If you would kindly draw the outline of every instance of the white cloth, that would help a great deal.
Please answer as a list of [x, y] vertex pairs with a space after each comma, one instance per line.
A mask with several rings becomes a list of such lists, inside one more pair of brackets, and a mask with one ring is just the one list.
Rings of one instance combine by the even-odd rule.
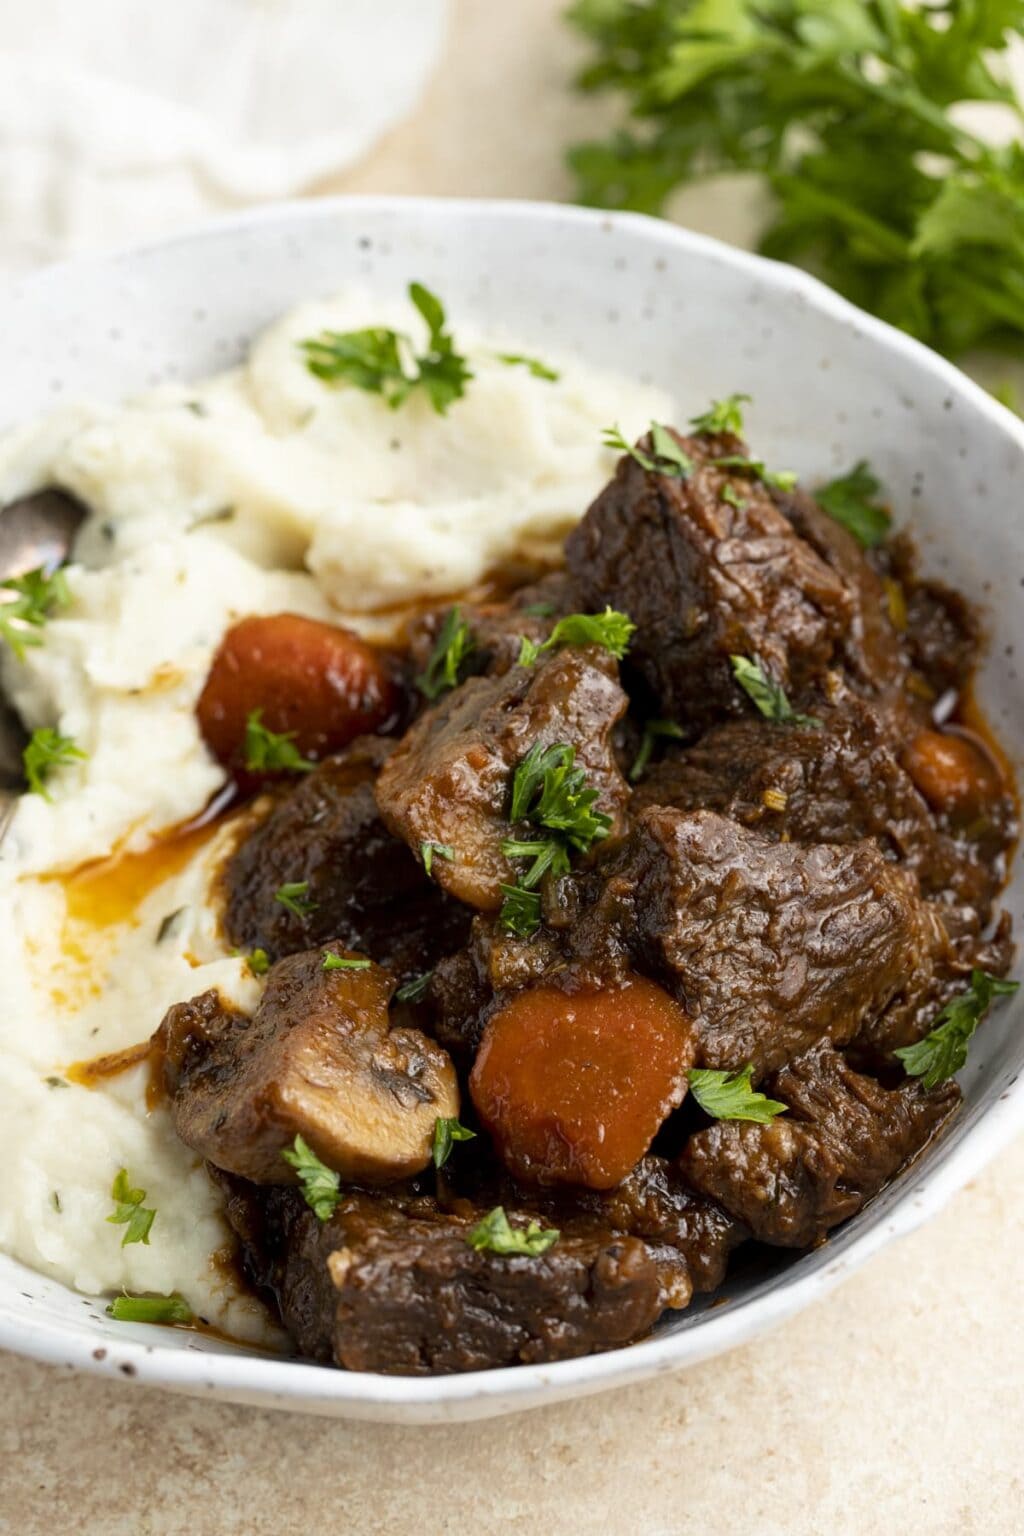
[[258, 200], [294, 194], [353, 162], [383, 131], [411, 111], [440, 52], [448, 0], [177, 0], [166, 6], [140, 0], [0, 0], [0, 265], [9, 269], [64, 254], [161, 234], [215, 211]]

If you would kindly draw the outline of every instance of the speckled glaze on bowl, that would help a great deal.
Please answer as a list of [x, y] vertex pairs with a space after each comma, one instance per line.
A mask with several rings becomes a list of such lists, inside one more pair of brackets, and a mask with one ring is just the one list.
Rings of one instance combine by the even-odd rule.
[[[345, 199], [286, 205], [210, 225], [192, 235], [112, 257], [51, 268], [0, 295], [5, 364], [0, 385], [0, 425], [7, 426], [84, 393], [114, 399], [168, 380], [186, 380], [236, 362], [251, 336], [286, 307], [353, 282], [391, 296], [417, 278], [441, 293], [455, 322], [468, 316], [517, 331], [526, 352], [569, 351], [670, 391], [682, 420], [713, 397], [740, 390], [753, 396], [748, 428], [759, 453], [813, 480], [867, 455], [887, 486], [900, 520], [912, 519], [929, 568], [986, 604], [992, 638], [980, 695], [1016, 765], [1024, 756], [1019, 660], [1024, 660], [1024, 425], [946, 362], [847, 304], [804, 274], [652, 220], [545, 205], [393, 199]], [[443, 1422], [495, 1415], [639, 1381], [744, 1344], [820, 1296], [890, 1241], [934, 1214], [1024, 1123], [1024, 999], [1022, 993], [984, 1026], [961, 1078], [966, 1103], [950, 1130], [916, 1165], [817, 1251], [756, 1268], [739, 1262], [719, 1296], [667, 1321], [642, 1344], [581, 1360], [450, 1377], [412, 1380], [348, 1373], [232, 1347], [194, 1334], [111, 1322], [99, 1300], [84, 1297], [0, 1255], [0, 1346], [47, 1361], [232, 1401], [395, 1422]], [[1024, 922], [1024, 882], [1019, 871], [1006, 899], [1019, 928]]]

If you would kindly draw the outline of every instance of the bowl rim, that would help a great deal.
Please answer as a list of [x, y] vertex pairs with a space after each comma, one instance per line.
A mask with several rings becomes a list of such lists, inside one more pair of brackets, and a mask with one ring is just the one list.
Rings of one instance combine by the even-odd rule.
[[[856, 1232], [825, 1266], [785, 1275], [761, 1294], [703, 1312], [695, 1326], [654, 1335], [641, 1343], [578, 1359], [432, 1377], [394, 1377], [341, 1370], [303, 1360], [242, 1351], [244, 1345], [201, 1351], [173, 1348], [128, 1334], [113, 1347], [89, 1326], [45, 1321], [28, 1324], [0, 1303], [0, 1348], [44, 1362], [193, 1393], [207, 1392], [269, 1406], [360, 1412], [455, 1419], [462, 1413], [499, 1413], [636, 1382], [742, 1345], [828, 1293], [888, 1243], [934, 1217], [1024, 1126], [1024, 1076], [1021, 1072], [955, 1143], [939, 1142], [926, 1174], [909, 1177], [885, 1217]], [[805, 271], [650, 216], [534, 201], [367, 194], [281, 201], [213, 218], [172, 236], [66, 260], [16, 278], [7, 288], [8, 297], [53, 283], [64, 284], [97, 267], [129, 264], [175, 248], [290, 223], [328, 222], [340, 215], [408, 213], [473, 222], [625, 231], [647, 245], [683, 249], [741, 274], [756, 275], [778, 294], [797, 294], [812, 308], [853, 330], [884, 354], [897, 355], [938, 380], [1019, 449], [1024, 464], [1024, 423], [953, 364], [912, 337], [863, 311]]]

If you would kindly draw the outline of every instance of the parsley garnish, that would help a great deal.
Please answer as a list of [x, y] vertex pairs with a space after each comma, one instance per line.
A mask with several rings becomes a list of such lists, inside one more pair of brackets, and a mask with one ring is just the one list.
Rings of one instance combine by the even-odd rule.
[[534, 1218], [526, 1228], [511, 1227], [503, 1207], [498, 1205], [477, 1223], [466, 1236], [466, 1242], [473, 1250], [490, 1252], [500, 1255], [520, 1255], [535, 1257], [543, 1255], [557, 1242], [560, 1234], [558, 1229], [542, 1229]]
[[509, 819], [513, 823], [524, 819], [554, 835], [536, 840], [505, 839], [501, 851], [509, 858], [525, 857], [534, 861], [515, 886], [501, 886], [505, 898], [499, 919], [506, 930], [521, 937], [530, 937], [540, 922], [540, 898], [532, 892], [546, 873], [563, 874], [568, 872], [570, 849], [586, 853], [594, 842], [606, 837], [611, 825], [611, 817], [593, 809], [600, 793], [587, 787], [585, 770], [575, 767], [575, 750], [565, 743], [545, 747], [538, 743], [531, 748], [513, 774]]
[[9, 646], [19, 660], [24, 660], [26, 648], [42, 644], [40, 631], [51, 613], [69, 603], [70, 595], [64, 570], [59, 568], [48, 572], [44, 566], [22, 575], [0, 582], [0, 590], [15, 593], [14, 598], [0, 603], [0, 636]]
[[456, 687], [461, 680], [462, 668], [474, 648], [471, 633], [458, 607], [453, 607], [446, 615], [423, 674], [416, 678], [417, 685], [426, 698], [433, 701], [445, 691]]
[[766, 485], [785, 491], [792, 490], [797, 483], [798, 477], [795, 471], [770, 472], [762, 460], [742, 455], [727, 455], [709, 461], [710, 465], [717, 468], [728, 468], [748, 473], [762, 480]]
[[339, 1175], [327, 1167], [313, 1152], [301, 1135], [296, 1135], [292, 1149], [284, 1149], [280, 1155], [296, 1171], [305, 1202], [313, 1211], [319, 1221], [324, 1222], [333, 1214], [341, 1199]]
[[759, 663], [738, 655], [731, 655], [730, 660], [736, 680], [764, 717], [774, 722], [791, 724], [799, 727], [820, 728], [822, 724], [820, 718], [794, 712], [782, 687], [767, 676]]
[[725, 482], [719, 493], [720, 500], [741, 512], [747, 509], [748, 501], [740, 495], [731, 484]]
[[181, 919], [187, 911], [187, 907], [183, 906], [165, 915], [162, 919], [157, 930], [156, 944], [162, 943], [175, 932]]
[[541, 900], [539, 892], [503, 883], [500, 888], [504, 899], [499, 916], [500, 924], [505, 931], [517, 937], [528, 938], [536, 932], [541, 920]]
[[257, 977], [265, 975], [269, 971], [271, 963], [267, 952], [262, 948], [255, 948], [247, 958], [247, 965], [253, 976]]
[[734, 1074], [723, 1070], [703, 1069], [691, 1069], [688, 1074], [689, 1087], [696, 1101], [707, 1114], [717, 1119], [749, 1121], [766, 1124], [787, 1109], [786, 1104], [771, 1099], [752, 1088], [752, 1063]]
[[139, 1242], [149, 1245], [149, 1235], [156, 1213], [154, 1209], [143, 1208], [142, 1202], [145, 1198], [145, 1190], [131, 1187], [126, 1168], [120, 1168], [112, 1185], [111, 1196], [115, 1203], [115, 1211], [105, 1219], [110, 1223], [126, 1225], [127, 1229], [120, 1243], [122, 1247]]
[[587, 788], [585, 771], [575, 766], [575, 749], [567, 744], [555, 744], [545, 747], [537, 743], [528, 752], [513, 774], [509, 818], [512, 823], [526, 818], [536, 825], [562, 833], [569, 843], [580, 852], [586, 852], [594, 841], [606, 838], [612, 819], [603, 812], [595, 812], [592, 808], [599, 797], [598, 791]]
[[351, 958], [329, 952], [323, 956], [322, 971], [329, 972], [344, 970], [360, 971], [369, 969], [372, 963], [370, 959], [365, 957]]
[[1019, 989], [1020, 982], [1002, 980], [976, 968], [972, 973], [969, 990], [948, 1002], [939, 1013], [932, 1031], [923, 1039], [911, 1045], [895, 1050], [894, 1054], [900, 1059], [908, 1075], [921, 1078], [924, 1088], [931, 1089], [955, 1075], [966, 1062], [969, 1043], [994, 998], [1015, 993]]
[[725, 434], [742, 435], [744, 425], [743, 404], [751, 402], [751, 396], [744, 393], [734, 393], [721, 400], [713, 401], [708, 410], [690, 419], [690, 425], [699, 433], [712, 435]]
[[115, 1298], [106, 1308], [106, 1314], [115, 1320], [159, 1324], [190, 1324], [193, 1319], [193, 1312], [185, 1300], [178, 1292], [165, 1296], [133, 1296], [126, 1293]]
[[423, 868], [428, 877], [432, 874], [433, 860], [435, 856], [450, 862], [455, 862], [455, 849], [450, 845], [429, 841], [422, 841], [420, 845], [420, 851]]
[[380, 396], [395, 410], [419, 387], [426, 393], [435, 411], [444, 415], [452, 403], [464, 395], [466, 384], [473, 376], [466, 359], [457, 353], [446, 325], [445, 309], [438, 298], [421, 284], [413, 282], [408, 289], [409, 298], [425, 322], [429, 333], [425, 351], [417, 353], [410, 338], [389, 328], [375, 327], [343, 333], [328, 331], [299, 343], [311, 373], [327, 383], [345, 382]]
[[544, 748], [538, 742], [526, 754], [513, 775], [509, 817], [512, 823], [526, 818], [535, 825], [557, 833], [573, 848], [580, 852], [587, 852], [593, 843], [606, 837], [611, 826], [611, 816], [593, 809], [600, 792], [588, 787], [584, 769], [575, 766], [575, 749], [567, 744], [555, 744]]
[[873, 4], [820, 0], [575, 0], [569, 15], [594, 45], [594, 57], [580, 80], [585, 88], [617, 91], [625, 128], [570, 152], [579, 202], [658, 213], [675, 188], [713, 171], [757, 172], [768, 185], [760, 247], [768, 255], [809, 267], [852, 300], [937, 347], [953, 354], [989, 341], [1019, 346], [1024, 327], [1024, 161], [1019, 142], [990, 146], [966, 128], [949, 104], [970, 100], [1003, 101], [1019, 120], [1023, 106], [1006, 72], [1006, 46], [1024, 24], [1023, 0], [879, 0]]
[[45, 727], [34, 731], [22, 754], [25, 775], [29, 792], [38, 794], [48, 801], [53, 800], [44, 782], [52, 770], [87, 758], [87, 754], [76, 746], [72, 738], [61, 735], [53, 728]]
[[602, 615], [591, 615], [578, 613], [565, 616], [557, 622], [546, 641], [539, 644], [522, 636], [518, 661], [523, 666], [533, 665], [540, 655], [562, 645], [582, 646], [591, 644], [603, 647], [617, 660], [621, 660], [627, 652], [636, 627], [627, 615], [607, 606]]
[[262, 724], [262, 708], [256, 708], [247, 715], [244, 748], [245, 768], [251, 772], [276, 771], [285, 771], [302, 773], [311, 771], [316, 765], [302, 756], [294, 744], [296, 732], [275, 733]]
[[433, 975], [433, 971], [429, 970], [411, 979], [400, 986], [395, 993], [395, 999], [400, 1002], [406, 1002], [417, 1003], [422, 1001], [425, 997]]
[[618, 426], [605, 429], [602, 438], [604, 446], [628, 455], [648, 472], [685, 480], [692, 473], [694, 466], [693, 460], [686, 454], [670, 431], [665, 426], [652, 421], [649, 426], [653, 455], [627, 442]]
[[652, 755], [655, 741], [661, 739], [682, 739], [684, 735], [682, 728], [673, 721], [664, 719], [651, 719], [645, 722], [640, 748], [629, 772], [630, 782], [636, 782], [643, 776]]
[[442, 1168], [449, 1159], [455, 1142], [463, 1142], [476, 1138], [476, 1133], [462, 1125], [457, 1118], [446, 1118], [438, 1117], [435, 1122], [433, 1141], [433, 1162], [437, 1169]]
[[274, 899], [279, 903], [291, 914], [300, 919], [304, 919], [312, 915], [317, 909], [318, 903], [307, 900], [310, 881], [306, 881], [285, 883], [274, 892]]
[[499, 361], [508, 366], [518, 366], [525, 367], [534, 378], [555, 383], [560, 377], [559, 372], [553, 369], [536, 358], [522, 354], [510, 353], [500, 353], [496, 355]]
[[891, 518], [888, 509], [877, 501], [881, 485], [865, 460], [861, 460], [846, 474], [836, 478], [819, 488], [815, 493], [815, 499], [826, 513], [845, 528], [866, 548], [875, 547], [886, 538], [890, 530]]
[[504, 839], [501, 844], [502, 853], [508, 858], [531, 858], [533, 862], [529, 869], [520, 878], [520, 887], [526, 890], [534, 889], [549, 870], [556, 875], [563, 875], [569, 872], [570, 866], [568, 851], [562, 842], [556, 838], [537, 840]]

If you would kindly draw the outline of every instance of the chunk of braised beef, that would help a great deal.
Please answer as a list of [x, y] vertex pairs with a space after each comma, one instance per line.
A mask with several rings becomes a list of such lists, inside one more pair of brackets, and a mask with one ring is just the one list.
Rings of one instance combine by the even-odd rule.
[[825, 1042], [820, 1044], [767, 1080], [766, 1092], [788, 1106], [788, 1112], [765, 1124], [722, 1120], [692, 1135], [681, 1156], [682, 1175], [694, 1187], [726, 1209], [760, 1241], [787, 1247], [804, 1247], [820, 1241], [830, 1228], [857, 1212], [909, 1160], [918, 1154], [958, 1104], [961, 1095], [954, 1081], [930, 1091], [909, 1080], [892, 1090], [857, 1072]]
[[683, 1258], [694, 1292], [713, 1291], [724, 1279], [730, 1253], [748, 1236], [745, 1228], [718, 1205], [692, 1190], [675, 1167], [662, 1156], [646, 1155], [617, 1187], [608, 1191], [578, 1189], [568, 1194], [549, 1191], [529, 1192], [546, 1223], [578, 1234], [595, 1221], [605, 1228], [642, 1239], [657, 1254], [671, 1253]]
[[[265, 817], [243, 838], [224, 868], [225, 927], [232, 944], [247, 951], [261, 947], [273, 960], [333, 939], [384, 964], [403, 982], [431, 967], [438, 955], [456, 951], [468, 932], [469, 915], [430, 880], [405, 844], [388, 832], [378, 812], [374, 791], [375, 774], [395, 745], [379, 738], [365, 738], [347, 752], [325, 762], [274, 801]], [[286, 906], [277, 894], [290, 885], [300, 887], [298, 899]]]
[[337, 1292], [333, 1340], [335, 1360], [346, 1368], [415, 1375], [487, 1369], [507, 1365], [563, 1359], [621, 1346], [646, 1335], [666, 1307], [686, 1305], [690, 1294], [682, 1266], [674, 1265], [672, 1289], [664, 1285], [664, 1268], [640, 1239], [610, 1235], [564, 1236], [542, 1256], [507, 1256], [474, 1250], [466, 1240], [474, 1222], [453, 1215], [382, 1222], [377, 1210], [352, 1203], [340, 1209], [319, 1241], [337, 1244], [326, 1263]]
[[570, 941], [575, 956], [594, 971], [614, 976], [630, 960], [662, 982], [685, 1006], [697, 1026], [701, 1066], [737, 1071], [751, 1061], [759, 1077], [824, 1038], [843, 1045], [888, 1011], [893, 1030], [932, 985], [936, 959], [949, 951], [949, 937], [934, 908], [921, 901], [914, 878], [885, 861], [875, 844], [863, 841], [843, 846], [772, 843], [719, 814], [652, 807], [642, 811], [623, 853], [601, 870], [603, 887], [585, 907]]
[[972, 905], [985, 915], [1002, 880], [1001, 859], [1015, 831], [1012, 801], [1001, 783], [994, 783], [969, 824], [957, 827], [930, 807], [901, 760], [918, 728], [902, 711], [872, 704], [846, 691], [837, 707], [821, 709], [821, 729], [766, 723], [752, 717], [715, 726], [694, 745], [670, 751], [650, 768], [634, 791], [633, 811], [660, 804], [682, 810], [710, 809], [728, 816], [772, 841], [846, 844], [870, 837], [889, 859], [912, 869], [925, 896]]
[[514, 835], [535, 836], [523, 822], [514, 830], [508, 820], [513, 773], [531, 748], [565, 744], [574, 749], [576, 763], [599, 796], [595, 807], [612, 818], [611, 839], [621, 832], [630, 791], [616, 764], [611, 733], [628, 706], [614, 659], [603, 649], [566, 647], [500, 676], [471, 678], [421, 714], [383, 766], [375, 788], [381, 815], [388, 828], [418, 853], [427, 844], [448, 849], [450, 855], [433, 857], [433, 878], [458, 900], [482, 911], [496, 911], [502, 903], [501, 884], [514, 884], [521, 869], [502, 853], [502, 840]]
[[902, 642], [911, 666], [935, 700], [950, 690], [963, 693], [978, 661], [981, 647], [981, 627], [976, 612], [962, 594], [937, 581], [919, 577], [917, 555], [912, 541], [906, 533], [898, 533], [873, 554], [873, 560], [886, 580], [899, 612]]
[[621, 459], [615, 475], [566, 542], [568, 568], [586, 609], [599, 611], [607, 604], [628, 614], [637, 626], [628, 660], [655, 698], [659, 711], [695, 733], [719, 719], [746, 714], [751, 704], [735, 683], [729, 656], [757, 657], [769, 674], [797, 700], [841, 660], [858, 617], [859, 590], [795, 530], [759, 477], [714, 461], [747, 453], [739, 438], [677, 438], [694, 467], [684, 479], [646, 471], [630, 455]]
[[819, 507], [811, 495], [799, 489], [787, 491], [777, 489], [772, 492], [775, 503], [795, 531], [836, 574], [852, 598], [849, 624], [842, 637], [841, 662], [851, 678], [874, 693], [886, 693], [896, 688], [903, 680], [907, 666], [899, 632], [895, 629], [882, 580], [857, 540], [843, 526]]
[[[683, 1258], [668, 1249], [657, 1255], [640, 1238], [618, 1235], [596, 1224], [580, 1235], [566, 1234], [542, 1256], [507, 1256], [471, 1248], [466, 1239], [486, 1210], [461, 1201], [450, 1211], [407, 1188], [392, 1192], [347, 1191], [333, 1216], [323, 1223], [293, 1199], [267, 1211], [267, 1192], [235, 1183], [225, 1209], [245, 1245], [247, 1272], [275, 1294], [282, 1321], [303, 1354], [353, 1369], [408, 1375], [455, 1372], [577, 1356], [629, 1343], [647, 1333], [665, 1308], [686, 1306], [692, 1290]], [[535, 1213], [509, 1207], [511, 1224], [526, 1225]]]
[[441, 1047], [415, 1029], [392, 1028], [387, 1008], [394, 982], [378, 966], [325, 968], [327, 958], [349, 960], [339, 945], [287, 957], [271, 968], [260, 1005], [251, 1019], [220, 1007], [215, 993], [171, 1009], [154, 1037], [173, 1123], [180, 1139], [216, 1166], [256, 1182], [291, 1183], [297, 1175], [281, 1155], [300, 1134], [318, 1157], [345, 1178], [381, 1183], [403, 1178], [428, 1165], [437, 1118], [459, 1115], [459, 1091], [451, 1061]]

